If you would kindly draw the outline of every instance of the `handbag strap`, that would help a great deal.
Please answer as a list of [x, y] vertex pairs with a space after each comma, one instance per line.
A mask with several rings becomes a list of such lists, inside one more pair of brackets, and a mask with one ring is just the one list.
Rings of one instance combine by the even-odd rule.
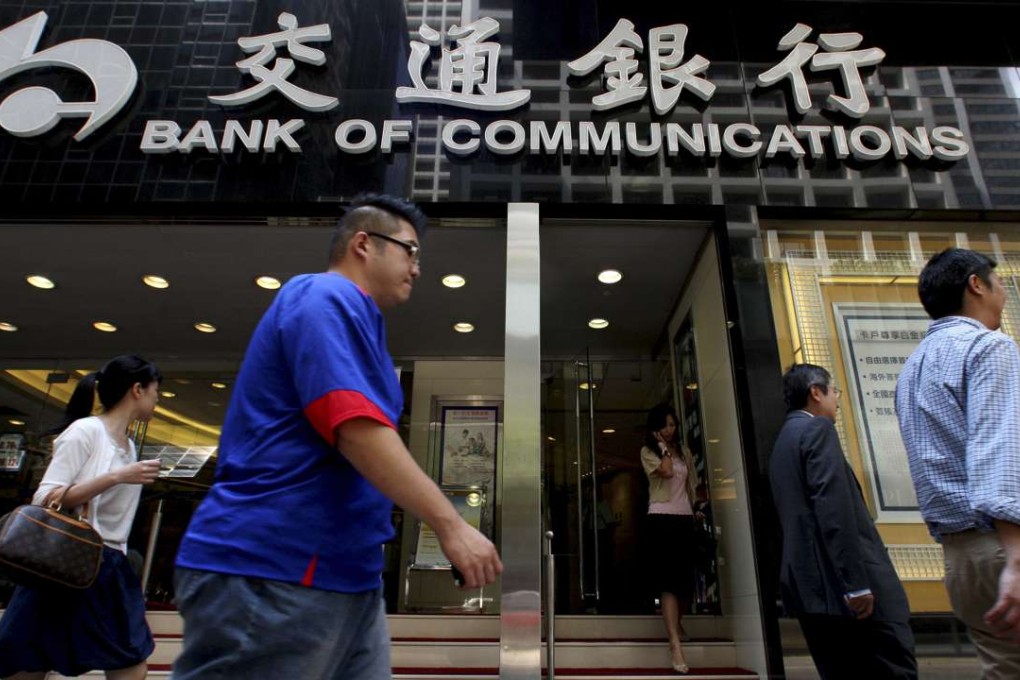
[[[45, 507], [59, 512], [63, 511], [63, 500], [68, 490], [74, 485], [66, 485], [53, 490], [46, 498]], [[79, 519], [86, 521], [89, 513], [89, 502], [85, 502], [82, 506], [82, 511], [79, 515]]]

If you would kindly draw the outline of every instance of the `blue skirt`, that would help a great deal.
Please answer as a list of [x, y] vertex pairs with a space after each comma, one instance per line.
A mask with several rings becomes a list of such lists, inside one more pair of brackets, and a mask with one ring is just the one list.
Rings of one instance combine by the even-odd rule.
[[130, 667], [145, 661], [154, 650], [154, 642], [145, 618], [145, 607], [140, 583], [123, 553], [104, 546], [102, 563], [96, 582], [86, 590], [57, 589], [45, 591], [22, 587], [16, 589], [0, 622], [0, 677], [7, 677], [18, 672], [56, 671], [67, 676], [81, 675], [92, 670], [114, 670]]

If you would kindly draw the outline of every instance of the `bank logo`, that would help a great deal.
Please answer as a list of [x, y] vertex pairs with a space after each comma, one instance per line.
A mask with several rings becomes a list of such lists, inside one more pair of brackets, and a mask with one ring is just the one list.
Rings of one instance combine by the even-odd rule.
[[128, 102], [137, 84], [137, 70], [129, 55], [120, 47], [110, 42], [94, 39], [81, 39], [64, 42], [39, 52], [35, 51], [48, 19], [46, 12], [39, 12], [0, 31], [0, 81], [24, 71], [46, 67], [69, 68], [83, 73], [91, 81], [95, 95], [94, 101], [64, 102], [54, 91], [44, 87], [32, 86], [16, 90], [0, 103], [0, 127], [17, 137], [31, 137], [45, 134], [66, 117], [87, 117], [85, 123], [73, 137], [80, 142], [116, 115]]

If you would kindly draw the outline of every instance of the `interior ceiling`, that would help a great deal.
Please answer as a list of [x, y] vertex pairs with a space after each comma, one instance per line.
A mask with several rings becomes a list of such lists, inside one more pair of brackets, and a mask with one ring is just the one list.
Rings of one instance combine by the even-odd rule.
[[[254, 277], [267, 273], [284, 281], [298, 273], [323, 270], [332, 225], [322, 220], [269, 220], [259, 223], [177, 224], [0, 224], [6, 263], [0, 270], [0, 320], [17, 324], [19, 332], [0, 332], [0, 367], [54, 370], [94, 369], [106, 358], [132, 351], [158, 362], [169, 380], [164, 387], [178, 393], [171, 407], [190, 417], [219, 425], [230, 391], [208, 389], [211, 381], [229, 382], [238, 368], [250, 334], [275, 293], [254, 286]], [[646, 360], [659, 350], [671, 312], [708, 229], [702, 224], [551, 221], [542, 222], [541, 265], [542, 359], [591, 357]], [[387, 313], [390, 353], [409, 370], [415, 358], [499, 358], [504, 348], [506, 273], [505, 224], [475, 221], [449, 226], [441, 222], [431, 225], [422, 242], [422, 272], [410, 303]], [[23, 412], [24, 398], [0, 387], [0, 408]], [[57, 283], [55, 290], [39, 290], [26, 284], [25, 275], [43, 273]], [[621, 270], [625, 279], [612, 287], [597, 282], [596, 274], [607, 267]], [[152, 272], [170, 280], [170, 289], [156, 290], [142, 284], [141, 277]], [[466, 276], [467, 286], [454, 290], [443, 287], [439, 279], [449, 272]], [[623, 392], [628, 383], [641, 390], [644, 381], [621, 380], [619, 396], [599, 395], [603, 399], [634, 404]], [[99, 333], [90, 325], [99, 319], [117, 324], [117, 333]], [[591, 330], [586, 323], [593, 316], [610, 320], [607, 330]], [[192, 327], [199, 320], [217, 325], [217, 334], [199, 333]], [[468, 335], [451, 329], [458, 321], [470, 321], [477, 329]]]

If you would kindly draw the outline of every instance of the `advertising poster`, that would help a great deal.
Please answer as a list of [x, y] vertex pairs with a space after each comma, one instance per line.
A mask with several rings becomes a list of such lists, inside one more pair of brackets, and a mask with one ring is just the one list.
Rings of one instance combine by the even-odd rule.
[[494, 488], [497, 438], [498, 410], [496, 406], [465, 407], [443, 407], [441, 417], [442, 432], [441, 451], [440, 484], [449, 485], [479, 486], [491, 492]]

